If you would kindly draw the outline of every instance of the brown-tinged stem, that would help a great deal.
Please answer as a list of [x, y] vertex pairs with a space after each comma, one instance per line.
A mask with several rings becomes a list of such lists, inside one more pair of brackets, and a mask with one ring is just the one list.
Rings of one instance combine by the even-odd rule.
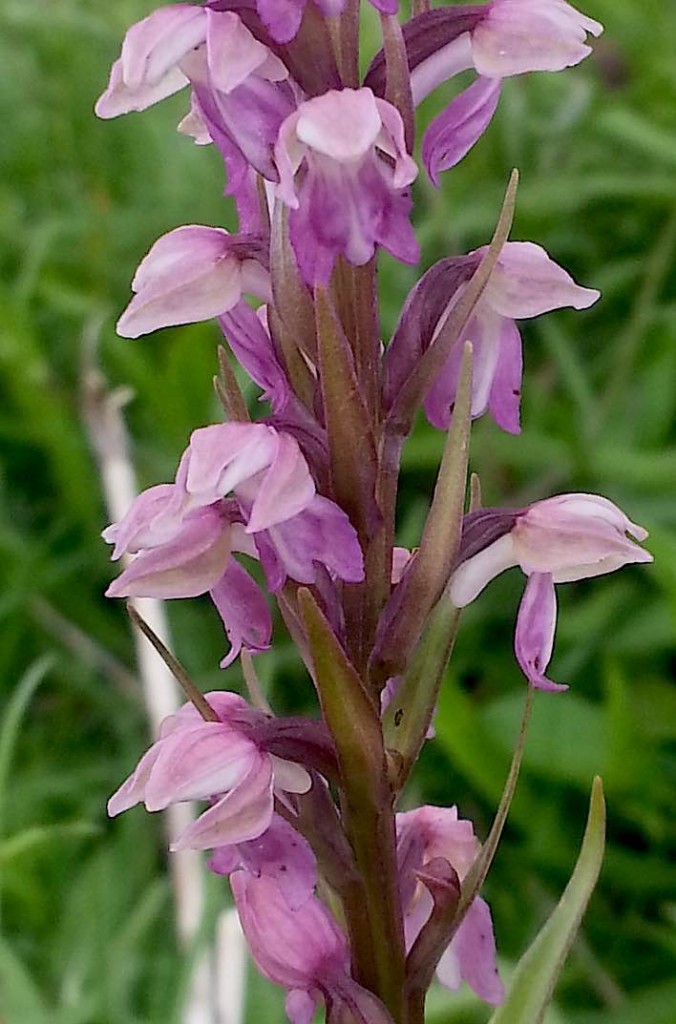
[[250, 418], [244, 398], [230, 363], [227, 352], [223, 346], [219, 345], [217, 350], [220, 372], [218, 376], [214, 377], [214, 387], [228, 419], [237, 422], [249, 422]]
[[129, 601], [126, 607], [130, 618], [140, 631], [145, 635], [177, 680], [188, 698], [206, 721], [219, 721], [218, 715], [208, 702], [202, 693], [195, 685], [184, 668]]
[[338, 59], [340, 75], [344, 87], [359, 88], [359, 16], [360, 0], [347, 0], [345, 7], [339, 18], [340, 28], [340, 38]]

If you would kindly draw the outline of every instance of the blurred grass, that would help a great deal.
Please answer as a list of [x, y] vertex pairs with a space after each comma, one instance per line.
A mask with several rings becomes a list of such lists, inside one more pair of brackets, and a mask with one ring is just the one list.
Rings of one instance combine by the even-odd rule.
[[[128, 413], [142, 486], [171, 478], [190, 429], [218, 416], [211, 389], [216, 331], [212, 324], [176, 329], [135, 344], [117, 339], [113, 330], [136, 263], [158, 235], [182, 223], [232, 224], [217, 156], [173, 134], [186, 100], [179, 96], [142, 115], [101, 124], [91, 112], [125, 28], [151, 7], [134, 0], [3, 1], [0, 10], [2, 152], [0, 156], [0, 566], [0, 690], [4, 708], [0, 747], [0, 1018], [10, 1024], [121, 1024], [177, 1020], [181, 991], [161, 837], [154, 819], [137, 810], [109, 824], [104, 803], [147, 742], [141, 704], [63, 624], [75, 626], [119, 667], [130, 666], [131, 646], [123, 612], [100, 596], [111, 574], [100, 532], [106, 514], [79, 410], [78, 385], [85, 351], [95, 343], [109, 378], [136, 391]], [[561, 490], [602, 491], [650, 529], [655, 565], [560, 589], [561, 616], [553, 675], [572, 684], [566, 697], [537, 699], [520, 792], [487, 890], [507, 968], [536, 932], [572, 870], [592, 774], [603, 773], [609, 804], [609, 849], [601, 882], [557, 995], [551, 1020], [565, 1024], [669, 1024], [676, 1002], [673, 796], [676, 771], [676, 698], [672, 684], [676, 611], [676, 287], [673, 256], [676, 243], [676, 8], [659, 0], [587, 0], [584, 11], [607, 25], [593, 58], [566, 73], [507, 80], [495, 124], [438, 192], [422, 179], [416, 186], [425, 263], [486, 243], [511, 165], [523, 174], [513, 238], [537, 240], [583, 284], [602, 288], [603, 300], [584, 314], [562, 311], [525, 326], [526, 381], [521, 438], [507, 437], [483, 420], [475, 431], [471, 458], [489, 504], [517, 504]], [[524, 690], [510, 652], [519, 581], [507, 576], [468, 611], [437, 719], [437, 741], [426, 748], [411, 797], [458, 805], [484, 835], [500, 791]], [[225, 645], [206, 602], [175, 602], [170, 609], [179, 655], [204, 686], [239, 684], [236, 668], [224, 678], [216, 666]], [[443, 440], [421, 421], [406, 452], [401, 501], [401, 543], [414, 544]], [[259, 661], [278, 709], [302, 708], [311, 698], [288, 645], [281, 641], [274, 655]], [[381, 278], [386, 336], [416, 272], [384, 259]], [[429, 1009], [434, 1024], [470, 1024], [486, 1017], [470, 1000], [437, 991]], [[249, 1004], [250, 1022], [281, 1020], [279, 997], [255, 980]]]

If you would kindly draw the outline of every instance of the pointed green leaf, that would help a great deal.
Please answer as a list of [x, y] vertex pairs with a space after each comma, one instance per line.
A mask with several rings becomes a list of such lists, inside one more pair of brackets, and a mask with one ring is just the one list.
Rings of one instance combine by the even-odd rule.
[[430, 613], [422, 635], [401, 683], [383, 717], [383, 731], [386, 750], [399, 755], [400, 761], [397, 783], [398, 789], [403, 786], [415, 762], [432, 719], [445, 669], [453, 646], [459, 622], [460, 612], [447, 597], [442, 597]]
[[468, 342], [465, 346], [456, 395], [452, 423], [449, 430], [431, 504], [423, 530], [419, 548], [398, 587], [396, 611], [382, 632], [374, 660], [383, 665], [385, 677], [399, 675], [405, 668], [420, 637], [424, 622], [444, 589], [455, 561], [460, 541], [465, 498], [471, 423], [472, 364], [472, 345]]
[[555, 910], [517, 966], [506, 1000], [491, 1017], [490, 1024], [541, 1024], [558, 978], [597, 880], [603, 859], [605, 832], [605, 806], [601, 780], [597, 776], [593, 783], [587, 824], [579, 857], [572, 876]]

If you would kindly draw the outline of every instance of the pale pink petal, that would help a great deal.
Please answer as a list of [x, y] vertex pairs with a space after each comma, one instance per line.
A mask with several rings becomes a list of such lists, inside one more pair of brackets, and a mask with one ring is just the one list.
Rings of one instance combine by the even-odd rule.
[[[587, 308], [599, 299], [601, 293], [596, 290], [578, 286], [567, 272], [552, 260], [543, 248], [531, 242], [507, 242], [503, 247], [496, 267], [485, 289], [482, 300], [500, 315], [514, 319], [529, 318], [566, 306], [581, 309]], [[486, 251], [485, 247], [475, 251], [476, 255], [483, 256]]]
[[461, 608], [473, 601], [490, 581], [506, 569], [519, 564], [511, 533], [504, 536], [465, 561], [455, 570], [450, 583], [449, 596], [455, 606]]
[[549, 691], [561, 691], [567, 689], [566, 685], [554, 683], [544, 675], [552, 655], [556, 627], [557, 613], [556, 595], [551, 573], [533, 573], [529, 577], [521, 602], [517, 619], [514, 643], [516, 660], [531, 685], [538, 689]]
[[108, 801], [107, 809], [109, 816], [114, 817], [140, 802], [144, 799], [145, 788], [151, 772], [158, 758], [160, 751], [160, 743], [155, 743], [142, 757], [133, 773], [118, 789]]
[[215, 508], [205, 508], [192, 513], [185, 519], [180, 531], [168, 542], [138, 554], [127, 569], [110, 585], [106, 593], [109, 597], [148, 597], [163, 598], [195, 597], [211, 589], [223, 575], [230, 555], [229, 527]]
[[115, 545], [111, 558], [116, 560], [126, 553], [134, 554], [143, 548], [150, 548], [166, 543], [181, 529], [181, 516], [173, 513], [176, 503], [177, 490], [173, 484], [160, 484], [146, 490], [137, 496], [122, 520], [106, 528], [102, 534], [103, 539]]
[[198, 429], [192, 432], [186, 462], [185, 487], [195, 505], [209, 504], [223, 497], [270, 465], [274, 458], [278, 447], [277, 434], [274, 429], [263, 424], [223, 423]]
[[145, 804], [149, 811], [161, 810], [176, 802], [198, 799], [207, 799], [238, 787], [261, 759], [256, 746], [233, 728], [223, 723], [205, 721], [193, 727], [178, 729], [159, 742], [160, 751], [145, 787]]
[[211, 849], [220, 846], [243, 842], [257, 838], [270, 826], [273, 812], [272, 772], [269, 756], [259, 755], [247, 776], [229, 793], [206, 811], [181, 834], [172, 846], [172, 850], [189, 849]]
[[[499, 975], [496, 960], [496, 948], [490, 910], [485, 901], [480, 897], [475, 897], [451, 945], [454, 952], [457, 957], [462, 978], [467, 982], [479, 998], [490, 1005], [498, 1005], [504, 1000], [505, 990]], [[437, 969], [437, 976], [445, 984], [443, 958]]]
[[338, 162], [352, 162], [364, 157], [372, 147], [381, 129], [381, 116], [374, 96], [370, 89], [363, 88], [357, 90], [351, 89], [335, 90], [309, 100], [302, 105], [296, 126], [297, 138], [304, 144], [317, 152]]
[[279, 433], [277, 449], [273, 460], [261, 480], [254, 497], [246, 529], [246, 533], [254, 533], [289, 520], [307, 507], [317, 492], [307, 464], [297, 442], [291, 435]]

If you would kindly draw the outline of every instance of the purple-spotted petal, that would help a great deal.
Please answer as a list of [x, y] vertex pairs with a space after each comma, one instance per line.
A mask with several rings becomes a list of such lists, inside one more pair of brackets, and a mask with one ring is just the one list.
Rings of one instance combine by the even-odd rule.
[[505, 992], [496, 964], [496, 949], [490, 910], [485, 901], [477, 896], [473, 901], [454, 939], [442, 957], [437, 968], [437, 975], [441, 983], [454, 990], [458, 988], [460, 978], [467, 982], [479, 998], [490, 1005], [498, 1005], [503, 1001]]
[[523, 367], [521, 334], [513, 320], [502, 319], [500, 331], [499, 353], [488, 398], [488, 406], [491, 416], [500, 428], [512, 434], [520, 434], [520, 407]]

